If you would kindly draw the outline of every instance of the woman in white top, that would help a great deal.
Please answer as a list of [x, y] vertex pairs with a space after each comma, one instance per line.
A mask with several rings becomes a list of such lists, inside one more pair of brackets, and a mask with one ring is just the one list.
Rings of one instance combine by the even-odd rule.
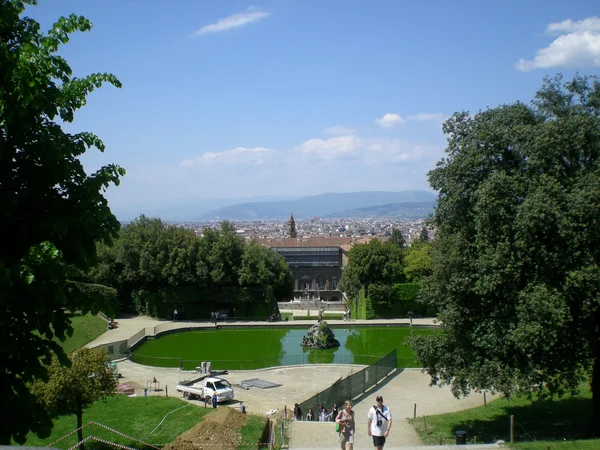
[[340, 427], [339, 437], [341, 446], [341, 450], [346, 450], [346, 444], [348, 444], [348, 450], [353, 450], [355, 427], [354, 412], [352, 409], [352, 402], [347, 400], [344, 404], [344, 408], [340, 410], [336, 418], [336, 421]]

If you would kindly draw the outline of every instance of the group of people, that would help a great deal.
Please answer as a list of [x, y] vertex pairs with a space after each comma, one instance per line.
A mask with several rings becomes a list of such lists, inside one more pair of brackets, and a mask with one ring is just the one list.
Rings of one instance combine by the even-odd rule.
[[[338, 414], [339, 410], [335, 402], [332, 407], [331, 411], [328, 411], [324, 404], [319, 407], [318, 414], [314, 413], [312, 408], [309, 408], [305, 417], [304, 420], [309, 421], [334, 422]], [[302, 410], [298, 404], [296, 403], [294, 407], [294, 416], [295, 420], [299, 421], [303, 420], [303, 414]]]
[[276, 322], [281, 321], [281, 315], [279, 312], [275, 311], [267, 318], [267, 321], [272, 322]]
[[[342, 409], [338, 409], [337, 405], [333, 404], [331, 411], [328, 413], [323, 403], [319, 409], [318, 421], [334, 421], [338, 424], [339, 430], [339, 439], [341, 446], [341, 450], [353, 450], [354, 438], [356, 430], [355, 415], [353, 409], [353, 405], [351, 401], [346, 401]], [[376, 404], [369, 409], [367, 416], [367, 434], [372, 437], [374, 447], [378, 450], [383, 450], [384, 445], [392, 424], [392, 416], [388, 407], [383, 404], [383, 396], [376, 396]], [[302, 420], [302, 410], [297, 402], [294, 407], [294, 416], [296, 420]], [[312, 408], [309, 408], [305, 420], [312, 421], [316, 420]]]
[[217, 311], [213, 312], [211, 312], [210, 319], [210, 321], [215, 323], [216, 324], [220, 316], [220, 313]]

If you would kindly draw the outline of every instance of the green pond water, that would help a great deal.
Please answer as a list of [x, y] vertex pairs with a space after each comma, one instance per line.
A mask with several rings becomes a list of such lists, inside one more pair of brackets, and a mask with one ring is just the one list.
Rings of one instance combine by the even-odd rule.
[[308, 329], [268, 327], [270, 328], [233, 328], [190, 331], [185, 331], [164, 335], [152, 340], [148, 340], [135, 349], [131, 356], [132, 360], [141, 364], [165, 367], [180, 367], [184, 369], [193, 369], [200, 365], [201, 361], [211, 361], [213, 369], [243, 370], [286, 365], [320, 363], [353, 364], [371, 364], [397, 348], [398, 367], [419, 367], [414, 358], [414, 353], [405, 343], [405, 338], [412, 333], [423, 334], [435, 332], [437, 330], [402, 327], [375, 327], [333, 328], [336, 339], [341, 343], [340, 347], [322, 350], [313, 350], [303, 349], [301, 345], [302, 337], [306, 335]]

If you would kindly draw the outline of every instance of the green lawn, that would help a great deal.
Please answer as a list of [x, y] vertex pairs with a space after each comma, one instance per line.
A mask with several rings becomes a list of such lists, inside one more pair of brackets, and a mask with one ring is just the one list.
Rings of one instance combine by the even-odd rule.
[[[515, 415], [515, 449], [546, 449], [546, 444], [553, 448], [566, 448], [562, 442], [569, 441], [571, 448], [600, 449], [600, 440], [585, 440], [592, 409], [590, 386], [582, 384], [579, 394], [549, 401], [530, 401], [525, 398], [499, 399], [480, 407], [454, 413], [412, 419], [408, 421], [413, 425], [425, 444], [433, 445], [442, 443], [447, 445], [455, 443], [455, 434], [458, 429], [468, 432], [468, 444], [473, 443], [475, 436], [478, 443], [491, 443], [499, 440], [510, 441], [510, 416]], [[574, 441], [580, 439], [584, 443], [580, 446], [574, 446]], [[427, 426], [427, 434], [425, 430], [425, 422]]]
[[[99, 401], [84, 411], [83, 424], [93, 421], [114, 429], [131, 437], [150, 444], [166, 444], [173, 441], [177, 437], [197, 424], [213, 408], [206, 408], [187, 403], [179, 399], [154, 396], [144, 397], [129, 397], [118, 394], [108, 398], [105, 402]], [[74, 415], [56, 417], [51, 437], [44, 439], [39, 439], [36, 435], [30, 434], [25, 445], [30, 446], [51, 446], [55, 448], [65, 449], [77, 443], [75, 434], [60, 442], [53, 443], [58, 439], [76, 429], [76, 419]], [[132, 440], [106, 430], [96, 425], [84, 427], [84, 437], [91, 434], [100, 438], [127, 446], [144, 447]], [[106, 447], [102, 444], [91, 440], [86, 443], [86, 450], [102, 449]]]
[[72, 315], [71, 319], [74, 330], [73, 336], [69, 337], [63, 342], [56, 341], [62, 346], [66, 353], [70, 353], [75, 350], [82, 347], [96, 338], [105, 332], [107, 323], [100, 317], [88, 314], [86, 315]]

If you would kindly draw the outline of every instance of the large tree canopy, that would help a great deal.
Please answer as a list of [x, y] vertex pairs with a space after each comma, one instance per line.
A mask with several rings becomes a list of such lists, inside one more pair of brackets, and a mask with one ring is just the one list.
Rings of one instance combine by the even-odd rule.
[[142, 215], [123, 228], [113, 247], [99, 246], [100, 263], [89, 272], [90, 278], [95, 282], [110, 285], [118, 290], [122, 309], [132, 307], [136, 312], [168, 318], [175, 307], [187, 318], [207, 318], [211, 310], [237, 308], [238, 315], [260, 315], [266, 304], [270, 307], [276, 299], [289, 298], [293, 291], [293, 277], [285, 260], [276, 252], [255, 242], [247, 243], [245, 238], [239, 235], [232, 223], [224, 222], [217, 228], [206, 228], [202, 237], [197, 237], [193, 230], [166, 224], [157, 218], [148, 218]]
[[425, 299], [438, 309], [444, 333], [413, 339], [414, 349], [435, 383], [450, 383], [454, 393], [467, 395], [471, 389], [489, 389], [507, 394], [537, 392], [545, 396], [573, 389], [593, 370], [594, 416], [597, 425], [600, 418], [600, 170], [600, 83], [594, 79], [578, 77], [564, 84], [558, 77], [546, 80], [531, 106], [519, 103], [505, 105], [476, 114], [456, 113], [443, 126], [448, 138], [447, 155], [429, 175], [431, 186], [440, 193], [434, 220], [437, 232], [433, 247], [433, 272], [424, 285]]
[[73, 332], [64, 309], [96, 310], [92, 297], [68, 295], [66, 281], [72, 267], [86, 269], [94, 260], [97, 241], [108, 239], [117, 232], [119, 225], [101, 192], [112, 183], [117, 184], [124, 171], [116, 165], [107, 165], [88, 176], [78, 158], [90, 147], [105, 149], [98, 137], [88, 132], [70, 134], [63, 131], [59, 122], [72, 122], [75, 111], [85, 104], [87, 94], [107, 82], [120, 87], [119, 81], [110, 74], [96, 74], [82, 78], [73, 77], [68, 63], [57, 54], [58, 46], [67, 42], [72, 31], [88, 31], [92, 26], [86, 18], [74, 16], [59, 19], [47, 34], [41, 33], [38, 22], [22, 16], [27, 4], [36, 4], [33, 0], [0, 0], [0, 212], [0, 227], [5, 242], [0, 248], [0, 392], [0, 444], [9, 444], [12, 438], [21, 444], [30, 429], [42, 435], [49, 433], [51, 422], [47, 413], [30, 393], [26, 385], [32, 379], [47, 376], [42, 361], [49, 362], [53, 351], [65, 362], [66, 356], [52, 338], [63, 338]]
[[353, 246], [349, 253], [347, 266], [344, 269], [341, 282], [341, 289], [347, 293], [351, 298], [355, 298], [363, 286], [367, 291], [367, 295], [369, 295], [369, 286], [382, 285], [391, 286], [395, 283], [406, 281], [403, 271], [403, 258], [404, 252], [403, 247], [396, 242], [382, 242], [378, 239], [372, 239], [366, 244], [357, 244]]

